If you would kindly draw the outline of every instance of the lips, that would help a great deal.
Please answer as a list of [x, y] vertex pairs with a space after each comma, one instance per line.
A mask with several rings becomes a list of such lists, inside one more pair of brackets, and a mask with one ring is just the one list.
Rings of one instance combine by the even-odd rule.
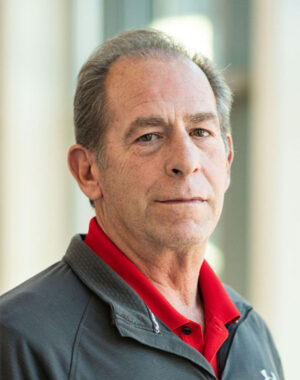
[[172, 203], [195, 203], [204, 202], [207, 200], [201, 197], [175, 197], [177, 198], [173, 197], [175, 198], [170, 198], [159, 200], [157, 200], [157, 202], [162, 203], [167, 203], [165, 204]]

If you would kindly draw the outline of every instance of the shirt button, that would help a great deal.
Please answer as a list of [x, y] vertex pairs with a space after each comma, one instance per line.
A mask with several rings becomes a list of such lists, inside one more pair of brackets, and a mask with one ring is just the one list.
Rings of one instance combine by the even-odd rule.
[[183, 326], [181, 329], [182, 332], [186, 335], [190, 335], [192, 333], [192, 329], [191, 328], [187, 326]]

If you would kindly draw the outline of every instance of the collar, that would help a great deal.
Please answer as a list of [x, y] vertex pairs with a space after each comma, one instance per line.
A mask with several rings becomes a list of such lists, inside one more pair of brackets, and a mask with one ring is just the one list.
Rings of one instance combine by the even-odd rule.
[[[177, 311], [134, 264], [125, 254], [121, 252], [105, 234], [98, 225], [95, 217], [91, 219], [88, 233], [85, 239], [85, 243], [103, 260], [128, 284], [136, 291], [145, 302], [153, 313], [160, 319], [173, 331], [186, 324], [191, 322]], [[199, 287], [203, 299], [205, 314], [205, 320], [207, 325], [213, 319], [220, 326], [227, 324], [231, 324], [240, 318], [240, 313], [230, 298], [221, 282], [208, 264], [204, 259], [199, 276]]]

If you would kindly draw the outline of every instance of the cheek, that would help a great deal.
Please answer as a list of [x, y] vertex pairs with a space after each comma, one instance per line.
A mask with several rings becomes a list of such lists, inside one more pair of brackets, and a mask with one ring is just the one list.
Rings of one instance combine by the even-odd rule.
[[204, 172], [206, 177], [216, 192], [224, 192], [227, 185], [227, 174], [226, 157], [224, 153], [217, 151], [207, 156], [207, 159], [204, 168]]
[[104, 195], [107, 194], [107, 199], [111, 199], [111, 203], [115, 203], [136, 201], [138, 197], [137, 196], [142, 190], [145, 185], [145, 179], [143, 175], [145, 171], [142, 165], [137, 165], [131, 160], [125, 159], [121, 157], [117, 160], [115, 156], [115, 159], [110, 161], [107, 170], [105, 174], [105, 180], [103, 184], [104, 188]]

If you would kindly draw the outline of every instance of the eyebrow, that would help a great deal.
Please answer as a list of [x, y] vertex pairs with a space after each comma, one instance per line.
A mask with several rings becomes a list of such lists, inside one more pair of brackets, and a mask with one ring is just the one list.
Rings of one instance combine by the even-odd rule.
[[137, 130], [150, 127], [151, 126], [161, 126], [165, 127], [169, 126], [165, 119], [159, 116], [150, 116], [148, 117], [140, 117], [135, 120], [131, 123], [129, 128], [125, 136], [125, 140], [129, 139], [132, 135], [134, 135]]
[[185, 122], [189, 122], [195, 124], [197, 124], [207, 120], [217, 120], [217, 115], [211, 112], [198, 112], [200, 113], [192, 114], [185, 114], [184, 116], [184, 120]]
[[[159, 116], [151, 116], [147, 117], [140, 117], [135, 120], [131, 123], [129, 129], [123, 139], [128, 140], [131, 136], [135, 134], [137, 130], [145, 128], [145, 129], [152, 126], [156, 126], [169, 127], [169, 123], [163, 118]], [[217, 115], [211, 112], [201, 112], [194, 114], [185, 114], [183, 118], [184, 122], [188, 122], [194, 124], [198, 124], [204, 121], [209, 120], [217, 120]]]

